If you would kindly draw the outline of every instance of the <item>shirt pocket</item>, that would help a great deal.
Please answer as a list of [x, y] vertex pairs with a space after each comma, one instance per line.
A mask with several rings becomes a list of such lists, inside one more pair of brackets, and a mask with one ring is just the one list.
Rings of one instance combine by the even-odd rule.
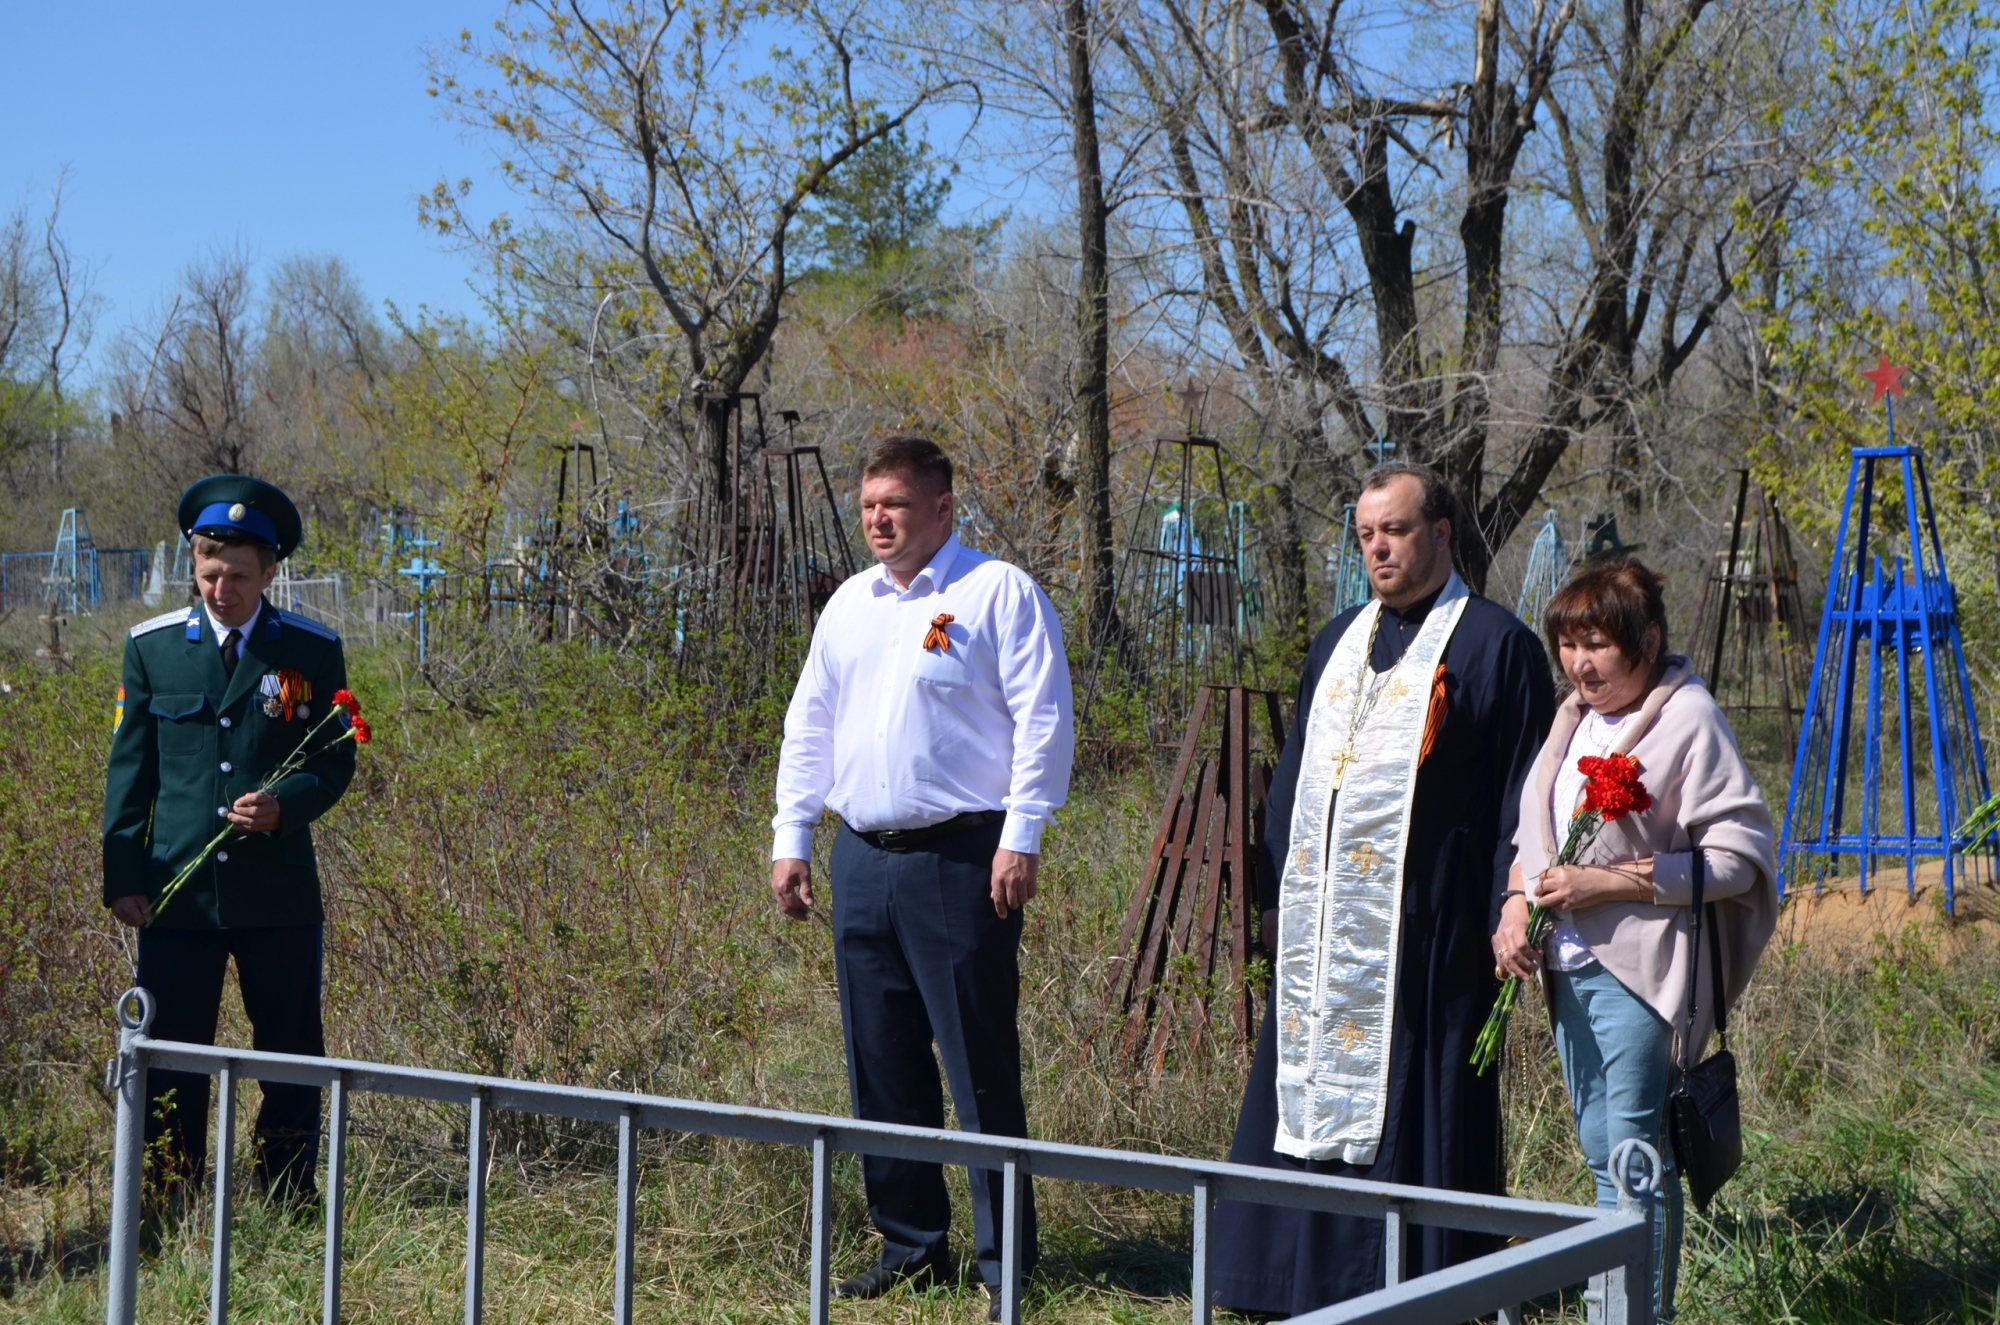
[[970, 670], [962, 656], [963, 645], [950, 652], [926, 651], [913, 665], [912, 678], [917, 685], [949, 690], [968, 686], [971, 682]]
[[158, 748], [162, 754], [199, 754], [206, 746], [209, 723], [207, 719], [207, 696], [203, 693], [170, 693], [151, 695], [148, 707], [156, 721]]

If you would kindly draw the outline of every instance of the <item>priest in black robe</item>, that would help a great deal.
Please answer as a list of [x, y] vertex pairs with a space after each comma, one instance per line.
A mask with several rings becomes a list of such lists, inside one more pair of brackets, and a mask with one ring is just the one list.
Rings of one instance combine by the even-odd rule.
[[[1465, 591], [1450, 562], [1452, 494], [1433, 470], [1392, 463], [1369, 473], [1357, 506], [1356, 528], [1372, 588], [1382, 605], [1370, 639], [1348, 649], [1379, 681], [1410, 649], [1443, 595], [1459, 613], [1434, 674], [1404, 841], [1400, 925], [1394, 949], [1386, 1095], [1381, 1103], [1379, 1144], [1345, 1158], [1303, 1159], [1279, 1152], [1279, 998], [1270, 999], [1229, 1158], [1231, 1162], [1497, 1195], [1505, 1185], [1498, 1071], [1479, 1076], [1470, 1065], [1474, 1042], [1499, 993], [1490, 938], [1511, 863], [1520, 791], [1553, 719], [1552, 674], [1536, 635], [1505, 607]], [[1225, 1201], [1217, 1212], [1213, 1278], [1216, 1304], [1242, 1312], [1292, 1316], [1375, 1290], [1385, 1284], [1382, 1220]], [[1344, 611], [1317, 637], [1305, 663], [1296, 718], [1273, 777], [1262, 830], [1266, 889], [1276, 889], [1291, 843], [1307, 729], [1323, 675], [1344, 634], [1368, 609]], [[1405, 1280], [1499, 1249], [1492, 1237], [1418, 1225], [1405, 1235]], [[1276, 946], [1276, 912], [1264, 912], [1266, 944]], [[1343, 849], [1329, 829], [1327, 852]]]

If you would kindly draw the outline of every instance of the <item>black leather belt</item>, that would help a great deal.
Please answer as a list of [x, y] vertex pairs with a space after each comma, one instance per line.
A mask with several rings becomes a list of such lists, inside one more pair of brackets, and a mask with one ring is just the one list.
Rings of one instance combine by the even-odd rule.
[[870, 831], [849, 829], [871, 846], [890, 852], [905, 852], [915, 850], [957, 834], [1003, 822], [1006, 816], [1004, 811], [984, 810], [963, 813], [941, 822], [916, 828]]

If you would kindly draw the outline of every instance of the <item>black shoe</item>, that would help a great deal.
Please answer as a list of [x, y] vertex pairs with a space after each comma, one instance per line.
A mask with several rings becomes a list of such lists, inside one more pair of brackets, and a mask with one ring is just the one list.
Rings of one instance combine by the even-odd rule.
[[908, 1282], [918, 1286], [926, 1286], [935, 1282], [937, 1277], [935, 1266], [930, 1262], [922, 1262], [914, 1266], [894, 1267], [879, 1262], [868, 1269], [838, 1284], [834, 1292], [834, 1298], [870, 1299], [881, 1296], [899, 1283]]
[[997, 1322], [1001, 1320], [1002, 1304], [1001, 1292], [988, 1285], [989, 1301], [989, 1307], [987, 1315], [988, 1322]]

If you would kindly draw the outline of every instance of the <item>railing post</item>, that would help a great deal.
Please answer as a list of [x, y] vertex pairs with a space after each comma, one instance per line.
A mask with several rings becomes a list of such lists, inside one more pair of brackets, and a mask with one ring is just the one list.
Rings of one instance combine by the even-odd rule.
[[619, 1155], [614, 1297], [614, 1325], [631, 1325], [633, 1297], [637, 1175], [636, 1168], [637, 1109], [628, 1107], [619, 1117]]
[[224, 1062], [217, 1072], [217, 1104], [215, 1117], [213, 1229], [209, 1319], [212, 1325], [226, 1325], [228, 1315], [235, 1131], [236, 1073], [233, 1063]]
[[1211, 1260], [1211, 1219], [1214, 1207], [1211, 1185], [1206, 1179], [1197, 1179], [1193, 1185], [1191, 1239], [1191, 1292], [1193, 1325], [1210, 1325], [1213, 1318], [1213, 1290], [1210, 1282]]
[[1662, 1178], [1661, 1158], [1653, 1146], [1635, 1138], [1627, 1138], [1613, 1152], [1609, 1169], [1618, 1193], [1618, 1212], [1641, 1218], [1647, 1231], [1646, 1252], [1639, 1259], [1595, 1277], [1592, 1281], [1594, 1301], [1590, 1302], [1590, 1320], [1608, 1325], [1655, 1325], [1653, 1274], [1658, 1255], [1654, 1209]]
[[325, 1209], [325, 1246], [322, 1307], [323, 1325], [339, 1325], [343, 1247], [346, 1153], [348, 1122], [348, 1091], [345, 1071], [336, 1074], [329, 1090], [329, 1111]]
[[1404, 1244], [1406, 1225], [1404, 1206], [1399, 1202], [1391, 1201], [1386, 1206], [1384, 1217], [1384, 1286], [1395, 1286], [1403, 1282], [1404, 1257]]
[[133, 987], [120, 996], [115, 1011], [120, 1031], [118, 1055], [107, 1068], [107, 1085], [117, 1093], [106, 1315], [107, 1325], [134, 1325], [143, 1191], [144, 1135], [147, 1094], [147, 1068], [136, 1042], [146, 1035], [156, 1009], [149, 991]]
[[464, 1325], [480, 1325], [483, 1311], [483, 1249], [486, 1209], [486, 1141], [488, 1101], [485, 1090], [474, 1091], [469, 1103], [468, 1130], [468, 1173], [465, 1294]]
[[1003, 1172], [1003, 1206], [1001, 1260], [1001, 1320], [1004, 1325], [1021, 1325], [1021, 1243], [1022, 1225], [1021, 1168], [1018, 1155], [1010, 1155], [1005, 1162]]
[[809, 1325], [828, 1325], [831, 1299], [832, 1151], [828, 1134], [823, 1130], [815, 1135], [812, 1145], [811, 1276], [809, 1295]]

